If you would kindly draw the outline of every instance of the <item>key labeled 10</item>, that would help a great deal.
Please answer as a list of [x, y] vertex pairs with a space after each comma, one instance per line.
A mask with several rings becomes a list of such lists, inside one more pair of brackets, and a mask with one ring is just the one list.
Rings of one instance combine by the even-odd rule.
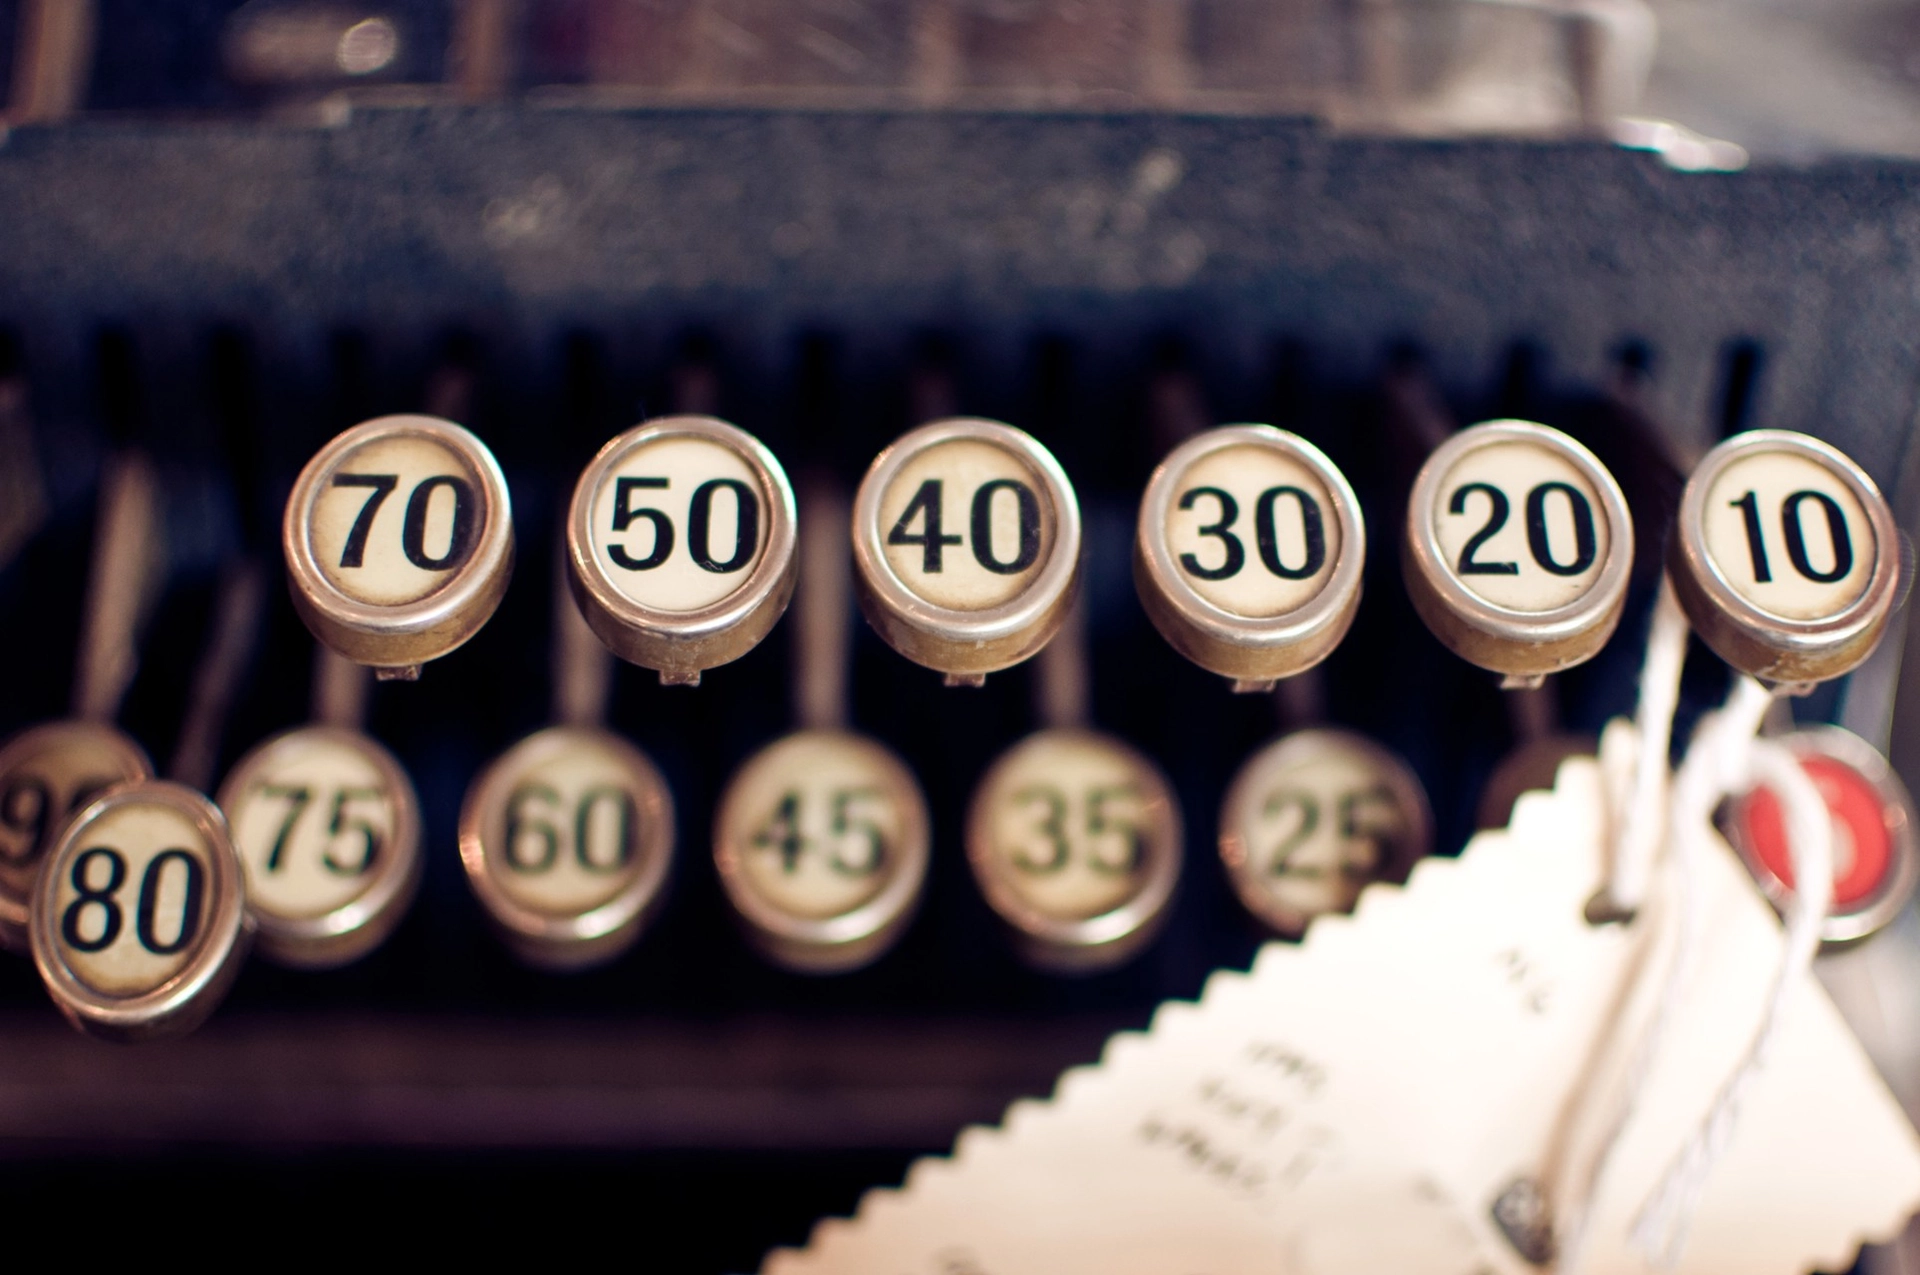
[[1801, 685], [1842, 675], [1867, 657], [1884, 629], [1899, 589], [1898, 533], [1889, 507], [1871, 478], [1839, 450], [1806, 435], [1770, 430], [1740, 434], [1709, 451], [1687, 483], [1669, 556], [1669, 574], [1689, 619], [1711, 647], [1732, 665], [1769, 682]]

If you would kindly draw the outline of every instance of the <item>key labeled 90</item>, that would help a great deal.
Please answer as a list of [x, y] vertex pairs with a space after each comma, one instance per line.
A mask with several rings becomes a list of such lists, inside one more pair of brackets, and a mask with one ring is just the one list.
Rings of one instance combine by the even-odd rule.
[[1133, 555], [1136, 586], [1151, 620], [1171, 645], [1196, 663], [1251, 690], [1303, 671], [1325, 659], [1345, 636], [1359, 604], [1365, 553], [1365, 528], [1357, 500], [1343, 477], [1319, 449], [1299, 437], [1266, 425], [1235, 425], [1204, 432], [1173, 450], [1155, 471], [1142, 498]]
[[1669, 554], [1668, 575], [1695, 631], [1730, 665], [1770, 682], [1799, 686], [1840, 676], [1863, 661], [1878, 641], [1900, 592], [1898, 533], [1891, 511], [1873, 480], [1847, 456], [1820, 440], [1787, 431], [1765, 430], [1739, 434], [1711, 450], [1692, 474], [1683, 493]]
[[988, 673], [1018, 664], [1043, 648], [1063, 622], [1077, 583], [1080, 533], [1078, 506], [1070, 483], [1051, 454], [1032, 437], [1006, 424], [980, 419], [956, 418], [929, 423], [901, 437], [874, 460], [855, 497], [853, 538], [860, 604], [869, 621], [889, 644], [915, 662], [947, 674], [951, 682], [976, 683]]
[[496, 610], [510, 579], [514, 551], [507, 485], [491, 453], [473, 434], [456, 424], [431, 416], [401, 415], [369, 420], [338, 435], [303, 468], [285, 509], [283, 543], [295, 607], [317, 638], [348, 659], [377, 668], [382, 676], [415, 677], [421, 664], [446, 654], [470, 639]]
[[702, 671], [738, 659], [762, 640], [790, 602], [796, 576], [794, 499], [786, 475], [773, 454], [751, 435], [714, 417], [666, 417], [632, 429], [609, 442], [580, 475], [567, 521], [570, 581], [583, 617], [608, 648], [625, 660], [658, 671], [664, 683], [697, 684]]
[[1416, 479], [1408, 506], [1403, 574], [1416, 609], [1432, 631], [1455, 653], [1520, 685], [1585, 661], [1601, 648], [1619, 623], [1633, 558], [1633, 533], [1624, 498], [1612, 476], [1588, 449], [1561, 432], [1533, 422], [1502, 420], [1482, 423], [1461, 431], [1432, 453]]

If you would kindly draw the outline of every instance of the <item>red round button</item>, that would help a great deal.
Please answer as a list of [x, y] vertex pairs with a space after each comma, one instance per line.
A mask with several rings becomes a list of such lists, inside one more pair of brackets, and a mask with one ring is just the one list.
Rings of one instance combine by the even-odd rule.
[[[1822, 796], [1832, 817], [1834, 834], [1834, 912], [1850, 910], [1870, 900], [1885, 887], [1893, 859], [1893, 840], [1888, 824], [1888, 814], [1873, 784], [1852, 768], [1830, 757], [1802, 756], [1799, 762]], [[1748, 836], [1748, 843], [1761, 866], [1789, 891], [1794, 884], [1781, 804], [1771, 789], [1756, 788], [1743, 802], [1739, 817]]]

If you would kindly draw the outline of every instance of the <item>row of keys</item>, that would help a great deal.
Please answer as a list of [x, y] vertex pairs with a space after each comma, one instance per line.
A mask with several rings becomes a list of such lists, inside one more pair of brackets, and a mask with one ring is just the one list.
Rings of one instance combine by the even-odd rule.
[[[236, 763], [214, 802], [186, 786], [152, 778], [139, 752], [68, 820], [54, 818], [75, 783], [65, 764], [83, 754], [70, 723], [28, 731], [0, 757], [10, 807], [34, 784], [52, 841], [38, 866], [7, 881], [26, 922], [8, 937], [30, 950], [56, 1003], [83, 1031], [134, 1039], [189, 1030], [216, 1006], [253, 943], [271, 960], [298, 968], [330, 968], [360, 958], [384, 940], [407, 911], [420, 880], [423, 852], [419, 806], [405, 771], [385, 748], [359, 732], [326, 725], [299, 727], [265, 741]], [[932, 840], [925, 802], [913, 773], [880, 743], [846, 731], [799, 730], [760, 750], [732, 778], [714, 820], [714, 866], [749, 938], [779, 965], [819, 974], [859, 968], [882, 955], [913, 918], [924, 888]], [[510, 949], [532, 966], [561, 970], [604, 963], [632, 945], [663, 902], [674, 856], [674, 802], [659, 772], [641, 750], [606, 730], [551, 726], [511, 747], [473, 782], [459, 819], [459, 852], [476, 897]], [[1034, 733], [1005, 752], [981, 779], [967, 818], [966, 853], [980, 889], [1033, 965], [1062, 972], [1112, 967], [1140, 951], [1165, 918], [1183, 867], [1182, 821], [1171, 788], [1153, 761], [1091, 730], [1051, 729]], [[1226, 795], [1219, 850], [1239, 897], [1274, 931], [1298, 935], [1315, 915], [1348, 909], [1368, 881], [1401, 878], [1431, 846], [1431, 821], [1418, 779], [1386, 750], [1345, 731], [1314, 729], [1288, 735], [1249, 759]]]
[[[580, 476], [566, 524], [568, 572], [581, 615], [612, 652], [687, 685], [760, 643], [787, 607], [796, 582], [796, 502], [778, 460], [751, 435], [711, 417], [668, 417], [611, 440]], [[1082, 527], [1071, 483], [1044, 446], [1001, 422], [952, 418], [912, 430], [874, 460], [853, 502], [852, 542], [860, 607], [895, 650], [959, 683], [973, 683], [1038, 653], [1058, 630], [1076, 594]], [[1134, 556], [1138, 589], [1153, 623], [1182, 654], [1245, 689], [1263, 688], [1325, 660], [1348, 630], [1360, 600], [1367, 531], [1347, 480], [1311, 442], [1265, 425], [1208, 430], [1176, 448], [1155, 471], [1142, 498]], [[1619, 485], [1585, 446], [1532, 421], [1491, 421], [1457, 432], [1428, 457], [1412, 488], [1402, 557], [1406, 586], [1424, 622], [1455, 653], [1522, 686], [1593, 657], [1619, 624], [1633, 558], [1633, 529]], [[285, 545], [297, 607], [318, 638], [351, 659], [403, 678], [472, 637], [500, 603], [514, 547], [505, 483], [487, 448], [460, 426], [410, 415], [367, 422], [340, 435], [308, 463], [286, 509]], [[1734, 437], [1709, 453], [1689, 480], [1670, 547], [1670, 575], [1697, 631], [1731, 665], [1771, 682], [1798, 686], [1842, 675], [1863, 660], [1883, 629], [1899, 590], [1898, 533], [1871, 477], [1833, 447], [1804, 435], [1767, 430]]]
[[[414, 896], [422, 858], [418, 805], [404, 771], [380, 745], [354, 731], [306, 726], [266, 741], [235, 766], [215, 803], [183, 785], [139, 777], [106, 789], [63, 826], [28, 894], [24, 936], [55, 1003], [84, 1032], [132, 1040], [190, 1030], [218, 1005], [254, 942], [282, 965], [331, 968], [362, 956], [390, 934]], [[713, 854], [724, 887], [750, 938], [777, 964], [816, 974], [859, 968], [883, 954], [914, 916], [926, 877], [931, 833], [914, 776], [884, 746], [848, 732], [799, 731], [763, 749], [736, 773], [715, 820]], [[981, 779], [967, 818], [966, 852], [980, 889], [1033, 965], [1063, 973], [1109, 967], [1129, 958], [1153, 938], [1176, 888], [1183, 858], [1180, 812], [1159, 768], [1132, 749], [1090, 731], [1038, 731], [1008, 750]], [[673, 799], [646, 755], [609, 732], [554, 727], [524, 739], [475, 780], [460, 818], [460, 853], [476, 895], [508, 945], [529, 964], [557, 970], [603, 963], [631, 946], [662, 903], [674, 851]], [[1282, 737], [1248, 759], [1221, 807], [1219, 851], [1241, 901], [1275, 932], [1298, 936], [1316, 916], [1349, 909], [1369, 881], [1402, 880], [1431, 846], [1431, 822], [1419, 782], [1393, 754], [1349, 732], [1311, 728]], [[1830, 808], [1836, 832], [1835, 899], [1822, 936], [1840, 944], [1871, 935], [1904, 907], [1920, 874], [1911, 800], [1878, 752], [1848, 733], [1827, 727], [1787, 737]], [[1729, 808], [1722, 826], [1767, 894], [1784, 907], [1793, 883], [1778, 799], [1762, 787]], [[77, 742], [41, 727], [41, 754], [21, 759], [33, 732], [0, 755], [12, 805], [23, 775], [51, 776]]]

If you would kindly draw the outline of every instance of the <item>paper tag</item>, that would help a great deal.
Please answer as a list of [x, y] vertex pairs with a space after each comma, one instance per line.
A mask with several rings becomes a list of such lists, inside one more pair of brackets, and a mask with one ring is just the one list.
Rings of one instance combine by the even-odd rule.
[[[1508, 830], [1477, 836], [1458, 860], [1425, 860], [1405, 887], [1370, 886], [1354, 916], [1319, 920], [1301, 946], [1268, 945], [1249, 974], [1216, 974], [1199, 1003], [1163, 1005], [1148, 1032], [1114, 1037], [1098, 1066], [1067, 1072], [1050, 1101], [1015, 1103], [1000, 1128], [966, 1130], [949, 1158], [921, 1160], [900, 1190], [870, 1192], [854, 1220], [823, 1221], [808, 1249], [770, 1254], [765, 1275], [1238, 1275], [1342, 1275], [1393, 1270], [1404, 1275], [1520, 1275], [1533, 1270], [1493, 1222], [1492, 1203], [1515, 1178], [1542, 1171], [1577, 1086], [1608, 1083], [1592, 1062], [1642, 942], [1633, 929], [1587, 926], [1580, 912], [1602, 878], [1600, 771], [1591, 758], [1563, 765], [1555, 791], [1524, 797]], [[1702, 1198], [1680, 1271], [1763, 1275], [1847, 1266], [1860, 1240], [1894, 1233], [1920, 1202], [1920, 1141], [1815, 982], [1797, 988], [1782, 1037]], [[1597, 1194], [1586, 1272], [1644, 1271], [1627, 1244], [1629, 1222], [1752, 1034], [1782, 947], [1777, 921], [1723, 846], [1703, 873], [1710, 941], [1675, 1030]]]

